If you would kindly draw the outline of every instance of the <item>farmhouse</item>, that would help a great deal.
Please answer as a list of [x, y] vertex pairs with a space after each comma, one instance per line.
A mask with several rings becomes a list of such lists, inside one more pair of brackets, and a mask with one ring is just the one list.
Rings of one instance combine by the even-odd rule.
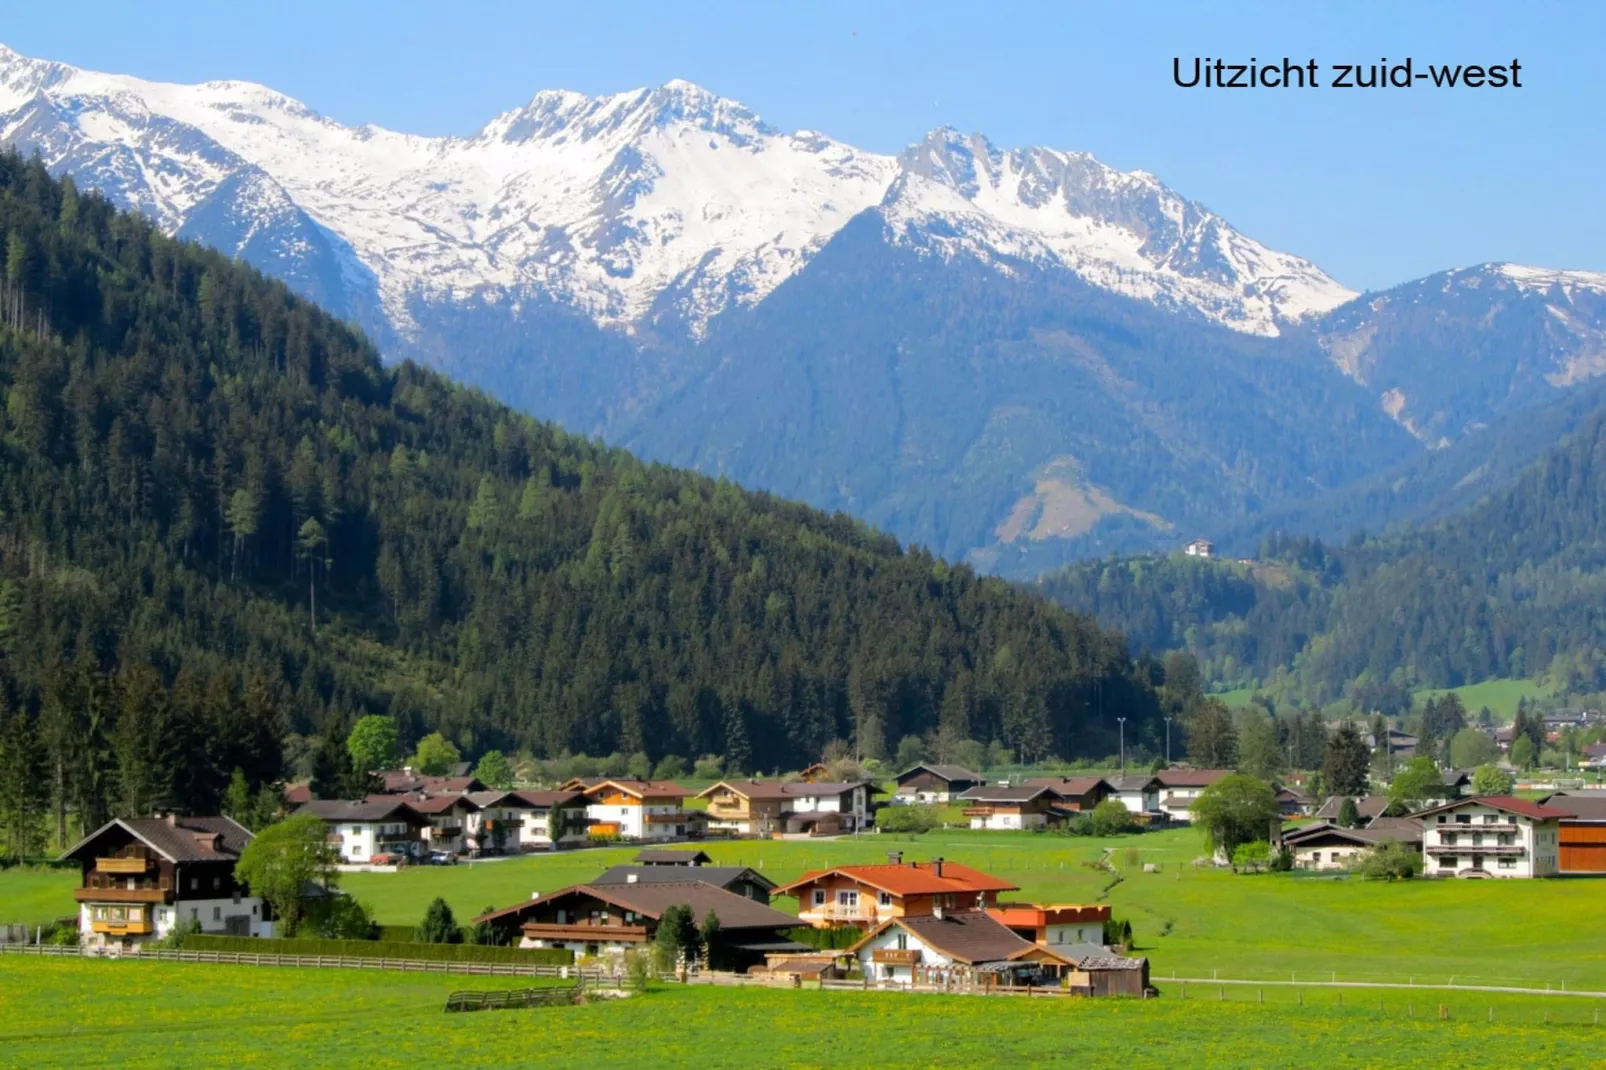
[[738, 970], [763, 962], [766, 953], [805, 952], [810, 949], [783, 936], [797, 920], [768, 906], [701, 881], [689, 879], [677, 882], [660, 882], [575, 885], [475, 918], [519, 935], [518, 947], [565, 948], [586, 956], [618, 953], [652, 943], [661, 915], [672, 906], [686, 905], [699, 925], [711, 913], [719, 918], [721, 937]]
[[79, 862], [81, 885], [72, 895], [79, 905], [79, 941], [90, 947], [128, 946], [163, 937], [180, 922], [198, 924], [203, 932], [247, 936], [272, 936], [274, 927], [268, 905], [234, 880], [235, 863], [253, 835], [230, 818], [213, 816], [167, 817], [112, 820], [66, 851], [61, 857]]
[[972, 787], [956, 797], [964, 806], [962, 812], [969, 820], [971, 829], [1015, 830], [1038, 828], [1062, 822], [1069, 811], [1061, 806], [1061, 796], [1054, 789], [1040, 786], [999, 787], [995, 786]]
[[1103, 944], [1105, 925], [1111, 918], [1111, 907], [1107, 905], [1047, 905], [1000, 903], [986, 909], [988, 914], [1023, 939], [1074, 958], [1073, 947]]
[[901, 853], [893, 853], [886, 864], [842, 866], [809, 872], [790, 884], [775, 889], [776, 894], [794, 896], [799, 900], [798, 920], [817, 928], [836, 928], [851, 925], [868, 928], [894, 917], [928, 915], [941, 910], [960, 911], [984, 910], [997, 902], [997, 892], [1018, 890], [1016, 885], [963, 865], [938, 858], [930, 862], [903, 862]]
[[329, 838], [345, 864], [371, 865], [376, 858], [387, 859], [397, 856], [417, 857], [422, 851], [424, 829], [431, 825], [431, 819], [419, 813], [401, 797], [382, 796], [380, 801], [313, 800], [300, 807], [295, 813], [317, 816], [330, 826]]
[[1566, 810], [1509, 796], [1477, 796], [1453, 801], [1414, 815], [1424, 823], [1424, 875], [1510, 878], [1551, 876], [1559, 872], [1559, 820], [1573, 815]]
[[1275, 794], [1275, 799], [1280, 814], [1285, 817], [1301, 816], [1308, 812], [1310, 805], [1310, 800], [1302, 793], [1287, 787], [1280, 787]]
[[1347, 869], [1360, 857], [1380, 843], [1387, 841], [1400, 842], [1419, 850], [1422, 842], [1421, 822], [1410, 818], [1379, 818], [1376, 826], [1352, 829], [1325, 822], [1285, 831], [1281, 838], [1283, 845], [1292, 853], [1295, 869], [1326, 871]]
[[1118, 777], [1111, 781], [1113, 796], [1123, 803], [1132, 813], [1159, 815], [1159, 797], [1162, 786], [1159, 778], [1151, 774], [1130, 774], [1125, 776]]
[[[1358, 816], [1363, 821], [1368, 821], [1381, 815], [1390, 803], [1386, 795], [1367, 795], [1354, 798]], [[1321, 821], [1336, 822], [1341, 811], [1346, 796], [1330, 796], [1312, 816]]]
[[688, 816], [682, 807], [683, 800], [692, 793], [678, 784], [662, 780], [610, 779], [595, 782], [584, 789], [591, 835], [614, 837], [636, 841], [668, 840], [687, 836]]
[[984, 785], [986, 781], [977, 773], [956, 764], [918, 764], [896, 776], [897, 785], [893, 801], [901, 803], [947, 803], [955, 796], [973, 787]]
[[1058, 807], [1075, 812], [1090, 811], [1105, 799], [1115, 794], [1115, 786], [1104, 777], [1090, 776], [1086, 777], [1047, 777], [1029, 778], [1022, 783], [1029, 787], [1042, 787], [1052, 789], [1059, 798]]
[[1186, 822], [1190, 820], [1192, 803], [1208, 786], [1231, 774], [1231, 770], [1200, 770], [1176, 768], [1162, 771], [1155, 775], [1161, 785], [1158, 802], [1159, 809], [1171, 819]]
[[1559, 819], [1560, 850], [1559, 871], [1568, 874], [1606, 874], [1606, 792], [1559, 792], [1539, 801], [1544, 805], [1567, 812], [1569, 816]]
[[1035, 983], [1056, 978], [1073, 963], [1053, 950], [1022, 938], [982, 910], [952, 911], [939, 910], [931, 914], [894, 917], [881, 922], [847, 950], [859, 960], [864, 975], [883, 984], [900, 985], [958, 983], [962, 984]]
[[707, 819], [710, 832], [724, 831], [737, 835], [766, 836], [781, 832], [831, 834], [856, 831], [870, 824], [870, 799], [876, 787], [867, 781], [848, 782], [763, 781], [749, 780], [718, 782], [698, 795], [708, 800]]
[[738, 866], [701, 866], [690, 872], [686, 866], [639, 865], [618, 865], [611, 867], [590, 882], [594, 885], [653, 883], [682, 883], [691, 880], [707, 883], [754, 901], [768, 905], [771, 893], [775, 890], [775, 883], [751, 868]]

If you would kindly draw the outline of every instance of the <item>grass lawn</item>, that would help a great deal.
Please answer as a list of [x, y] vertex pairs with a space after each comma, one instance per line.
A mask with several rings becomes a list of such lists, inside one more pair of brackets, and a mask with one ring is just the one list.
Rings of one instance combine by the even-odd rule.
[[[444, 1064], [467, 1067], [587, 1065], [723, 1068], [839, 1066], [848, 1051], [855, 1063], [948, 1067], [1059, 1062], [1070, 1052], [1088, 1065], [1257, 1067], [1291, 1065], [1425, 1067], [1585, 1066], [1597, 1059], [1603, 1029], [1592, 1024], [1595, 1001], [1349, 991], [1341, 1007], [1333, 991], [1305, 990], [1303, 1007], [1292, 990], [1234, 992], [1219, 1002], [1215, 990], [1168, 993], [1156, 1001], [1075, 1001], [870, 993], [662, 987], [630, 999], [548, 1009], [445, 1015], [440, 1006], [451, 988], [514, 983], [510, 979], [429, 977], [403, 974], [151, 963], [6, 959], [0, 969], [0, 1049], [9, 1065], [36, 1067], [216, 1065], [393, 1067]], [[1437, 1019], [1440, 1001], [1450, 1010], [1450, 1021]]]
[[1519, 700], [1525, 698], [1532, 700], [1542, 697], [1544, 693], [1539, 686], [1529, 679], [1494, 679], [1449, 690], [1426, 690], [1415, 692], [1414, 699], [1417, 703], [1452, 692], [1458, 696], [1469, 714], [1475, 716], [1481, 708], [1487, 706], [1497, 719], [1510, 720], [1515, 714]]
[[19, 867], [0, 871], [0, 923], [24, 923], [33, 925], [51, 922], [56, 918], [75, 915], [78, 905], [72, 900], [72, 891], [80, 884], [77, 870], [24, 869]]

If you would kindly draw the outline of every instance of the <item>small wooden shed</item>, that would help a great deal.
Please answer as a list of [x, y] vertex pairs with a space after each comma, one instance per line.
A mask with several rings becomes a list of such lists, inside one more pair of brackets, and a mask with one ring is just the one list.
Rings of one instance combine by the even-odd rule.
[[1075, 969], [1067, 974], [1067, 985], [1073, 989], [1086, 989], [1091, 996], [1129, 996], [1143, 998], [1149, 987], [1149, 964], [1146, 957], [1134, 958], [1110, 955], [1084, 957]]

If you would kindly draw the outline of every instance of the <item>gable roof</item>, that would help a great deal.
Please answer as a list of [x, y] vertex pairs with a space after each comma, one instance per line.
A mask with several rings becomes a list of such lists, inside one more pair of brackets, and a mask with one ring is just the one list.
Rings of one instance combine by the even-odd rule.
[[251, 832], [228, 817], [216, 816], [175, 817], [170, 819], [165, 817], [112, 819], [62, 854], [63, 859], [76, 857], [114, 826], [122, 829], [171, 862], [235, 861], [254, 836]]
[[[929, 863], [916, 862], [841, 866], [809, 872], [789, 884], [776, 889], [777, 894], [795, 894], [793, 890], [807, 886], [826, 876], [835, 874], [845, 876], [868, 886], [897, 896], [975, 893], [985, 891], [1016, 891], [1019, 887], [1002, 879], [958, 863], [937, 860]], [[940, 876], [935, 869], [939, 864], [942, 870]]]
[[700, 865], [695, 867], [668, 865], [639, 865], [621, 864], [610, 867], [590, 882], [594, 885], [645, 883], [682, 883], [693, 879], [729, 890], [731, 885], [743, 880], [753, 882], [768, 891], [774, 890], [776, 883], [749, 867]]
[[1572, 817], [1562, 819], [1577, 822], [1606, 822], [1606, 793], [1594, 793], [1572, 794], [1557, 793], [1540, 800], [1540, 804], [1556, 809], [1567, 811]]
[[1064, 795], [1060, 790], [1046, 786], [1033, 786], [1027, 785], [1002, 787], [981, 785], [969, 789], [958, 795], [961, 800], [985, 802], [1007, 802], [1023, 803], [1045, 796], [1054, 799], [1062, 799]]
[[585, 798], [581, 792], [566, 790], [515, 790], [509, 793], [536, 809], [547, 809], [583, 803]]
[[907, 778], [926, 772], [946, 782], [965, 781], [979, 783], [985, 781], [982, 776], [960, 765], [949, 763], [942, 764], [920, 763], [897, 775], [895, 779], [901, 784]]
[[758, 929], [771, 930], [795, 928], [797, 919], [756, 901], [700, 880], [687, 879], [676, 882], [654, 882], [631, 884], [590, 884], [574, 885], [479, 916], [476, 922], [515, 916], [532, 908], [570, 895], [585, 895], [643, 915], [655, 921], [671, 906], [687, 905], [699, 923], [710, 911], [718, 916], [722, 930]]
[[645, 780], [626, 778], [604, 778], [588, 785], [582, 791], [588, 796], [609, 787], [638, 798], [650, 796], [683, 798], [694, 794], [689, 790], [669, 780]]
[[1358, 816], [1364, 819], [1377, 817], [1388, 807], [1389, 801], [1386, 795], [1369, 795], [1360, 797], [1346, 796], [1330, 796], [1316, 812], [1313, 816], [1319, 819], [1336, 820], [1345, 798], [1353, 798], [1356, 804]]
[[892, 926], [902, 928], [928, 946], [954, 960], [969, 965], [1019, 959], [1035, 952], [1047, 954], [1069, 964], [1068, 960], [1053, 950], [1024, 939], [983, 911], [950, 911], [941, 916], [921, 915], [893, 918], [877, 926], [847, 950], [852, 954]]
[[1130, 774], [1106, 779], [1117, 793], [1136, 792], [1146, 792], [1152, 789], [1157, 789], [1162, 786], [1158, 777], [1152, 774]]
[[1042, 777], [1028, 778], [1022, 782], [1025, 786], [1050, 788], [1063, 797], [1081, 796], [1098, 789], [1101, 784], [1109, 791], [1117, 790], [1110, 779], [1098, 776], [1086, 776], [1082, 777]]
[[465, 792], [486, 790], [488, 786], [471, 775], [454, 775], [442, 776], [424, 775], [411, 770], [401, 769], [397, 770], [381, 770], [376, 773], [382, 783], [382, 789], [385, 794], [397, 794], [422, 791], [431, 793], [442, 792]]
[[663, 866], [700, 867], [710, 863], [714, 860], [701, 849], [648, 848], [637, 852], [634, 858], [635, 862]]
[[310, 814], [331, 823], [346, 821], [363, 823], [393, 820], [403, 820], [416, 825], [428, 824], [427, 819], [400, 796], [379, 795], [361, 802], [341, 800], [313, 800], [304, 804], [295, 811], [296, 816]]
[[1282, 834], [1282, 841], [1292, 848], [1317, 842], [1326, 843], [1337, 842], [1363, 846], [1372, 846], [1386, 840], [1407, 843], [1420, 842], [1422, 835], [1421, 823], [1411, 818], [1379, 818], [1364, 828], [1352, 829], [1325, 822], [1309, 825]]
[[1160, 771], [1154, 775], [1165, 788], [1191, 787], [1206, 787], [1232, 774], [1232, 770], [1210, 769], [1195, 769], [1175, 768]]
[[405, 795], [397, 796], [386, 794], [375, 794], [367, 796], [366, 801], [370, 803], [383, 803], [399, 798], [418, 813], [428, 815], [437, 815], [449, 812], [460, 805], [469, 810], [481, 809], [467, 793], [448, 792], [446, 793], [409, 793]]
[[1419, 819], [1431, 815], [1472, 805], [1480, 805], [1536, 820], [1547, 820], [1568, 818], [1574, 815], [1567, 810], [1541, 804], [1512, 796], [1470, 796], [1410, 815]]

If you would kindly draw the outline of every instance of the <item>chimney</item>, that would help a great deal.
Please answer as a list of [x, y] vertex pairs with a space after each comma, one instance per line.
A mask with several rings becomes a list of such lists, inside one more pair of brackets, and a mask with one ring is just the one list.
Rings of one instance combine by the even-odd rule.
[[903, 858], [901, 851], [893, 851], [887, 853], [887, 861], [889, 865], [901, 865]]
[[932, 864], [934, 874], [940, 878], [943, 874], [943, 869], [944, 859], [941, 857], [937, 857]]
[[169, 811], [163, 815], [163, 819], [169, 827], [176, 827], [177, 816], [174, 811]]
[[626, 883], [631, 884], [638, 883], [639, 875], [635, 873], [627, 874]]

